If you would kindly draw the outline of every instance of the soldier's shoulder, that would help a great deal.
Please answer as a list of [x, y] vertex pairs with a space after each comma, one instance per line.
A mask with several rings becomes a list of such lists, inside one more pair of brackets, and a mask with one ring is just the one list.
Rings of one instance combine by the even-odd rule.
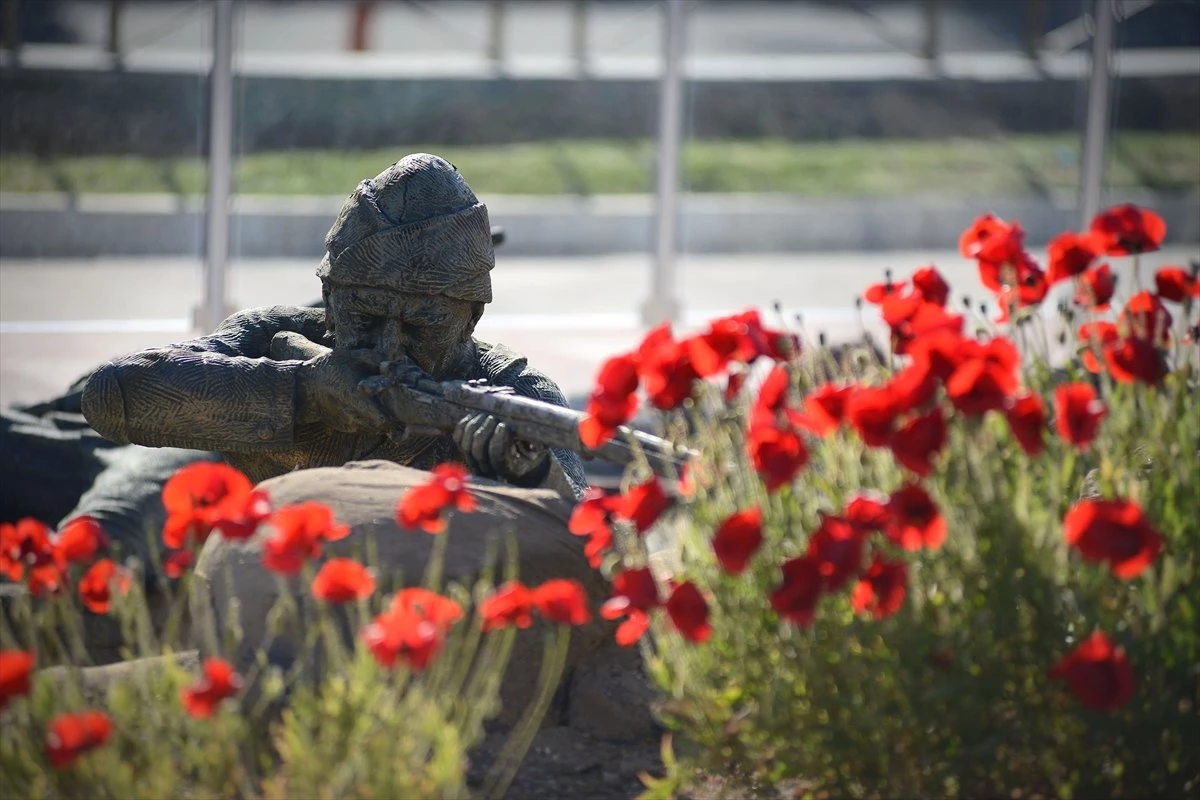
[[483, 377], [493, 384], [511, 386], [522, 394], [565, 405], [565, 400], [556, 382], [540, 370], [529, 364], [526, 357], [514, 349], [501, 343], [488, 343], [476, 340], [477, 349], [479, 356], [479, 373], [476, 377]]
[[244, 309], [236, 312], [224, 320], [216, 331], [217, 335], [232, 333], [245, 333], [257, 331], [295, 331], [307, 334], [314, 331], [323, 330], [325, 325], [325, 310], [321, 308], [304, 307], [287, 305], [275, 305]]

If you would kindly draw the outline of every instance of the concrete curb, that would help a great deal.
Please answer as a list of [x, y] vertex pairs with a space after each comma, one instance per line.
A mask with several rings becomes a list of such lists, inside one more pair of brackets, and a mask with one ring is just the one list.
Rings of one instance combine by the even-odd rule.
[[[921, 249], [952, 247], [961, 233], [979, 214], [989, 211], [1007, 219], [1020, 219], [1031, 245], [1043, 244], [1059, 232], [1080, 226], [1079, 210], [1073, 196], [920, 196], [893, 198], [804, 198], [791, 195], [684, 195], [680, 225], [681, 247], [685, 252], [730, 253]], [[114, 256], [195, 256], [203, 250], [204, 209], [202, 199], [155, 195], [106, 195], [0, 194], [0, 258], [80, 258]], [[506, 228], [505, 253], [521, 256], [570, 256], [649, 251], [652, 246], [654, 203], [652, 196], [558, 197], [484, 196], [493, 223]], [[235, 200], [231, 258], [320, 258], [325, 237], [344, 197], [279, 198], [244, 196]], [[1131, 202], [1155, 209], [1165, 218], [1172, 241], [1200, 241], [1200, 191], [1165, 193], [1140, 191], [1113, 194], [1106, 203]]]

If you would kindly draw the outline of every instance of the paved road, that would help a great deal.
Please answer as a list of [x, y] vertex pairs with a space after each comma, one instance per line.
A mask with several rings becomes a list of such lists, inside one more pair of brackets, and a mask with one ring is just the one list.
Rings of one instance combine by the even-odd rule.
[[[41, 400], [59, 393], [70, 382], [109, 356], [191, 337], [189, 317], [200, 292], [200, 264], [191, 260], [124, 259], [87, 261], [0, 261], [0, 405]], [[495, 298], [479, 326], [480, 338], [504, 342], [528, 354], [532, 362], [557, 379], [568, 395], [585, 394], [602, 359], [635, 345], [643, 332], [637, 312], [649, 288], [649, 259], [640, 255], [559, 259], [501, 258], [494, 273]], [[685, 257], [680, 266], [680, 296], [685, 312], [681, 329], [693, 329], [713, 316], [755, 306], [770, 312], [773, 302], [782, 302], [787, 318], [801, 312], [808, 337], [824, 332], [834, 341], [857, 337], [863, 329], [852, 298], [890, 267], [902, 276], [927, 263], [937, 264], [957, 291], [983, 297], [973, 266], [949, 251]], [[234, 263], [230, 278], [231, 296], [239, 307], [311, 301], [320, 294], [312, 261], [254, 261]], [[1171, 248], [1145, 258], [1144, 274], [1162, 265], [1200, 258], [1200, 244]], [[864, 314], [868, 330], [881, 331], [870, 309]]]

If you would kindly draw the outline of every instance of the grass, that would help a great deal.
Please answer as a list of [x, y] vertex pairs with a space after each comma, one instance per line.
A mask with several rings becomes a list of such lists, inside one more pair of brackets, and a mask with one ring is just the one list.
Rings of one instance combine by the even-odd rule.
[[[693, 192], [777, 192], [811, 196], [894, 196], [929, 191], [954, 191], [975, 195], [991, 193], [1036, 193], [1078, 186], [1080, 139], [1069, 133], [982, 139], [916, 140], [848, 140], [829, 142], [792, 142], [778, 139], [687, 142], [683, 156], [684, 185]], [[345, 195], [362, 179], [373, 176], [406, 152], [435, 152], [454, 162], [479, 194], [573, 195], [642, 193], [654, 190], [654, 145], [651, 141], [562, 140], [508, 145], [448, 146], [420, 143], [363, 151], [290, 151], [255, 153], [237, 159], [234, 190], [247, 195]], [[161, 158], [135, 155], [43, 157], [20, 153], [0, 154], [0, 190], [7, 192], [140, 193], [202, 194], [207, 181], [202, 157]], [[1106, 179], [1115, 187], [1178, 190], [1200, 188], [1200, 137], [1191, 133], [1123, 133], [1113, 139]]]

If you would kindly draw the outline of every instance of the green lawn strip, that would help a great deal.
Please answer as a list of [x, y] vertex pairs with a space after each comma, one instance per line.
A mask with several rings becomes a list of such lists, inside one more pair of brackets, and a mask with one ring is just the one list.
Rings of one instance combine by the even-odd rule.
[[[894, 196], [924, 192], [1027, 193], [1074, 188], [1078, 183], [1079, 136], [1069, 133], [1057, 135], [1017, 136], [989, 139], [905, 140], [847, 140], [814, 143], [779, 140], [689, 141], [684, 146], [683, 185], [692, 192], [777, 192], [808, 196]], [[654, 147], [651, 141], [559, 140], [509, 145], [441, 146], [424, 143], [400, 144], [392, 148], [357, 151], [282, 151], [247, 155], [236, 160], [235, 192], [246, 194], [293, 195], [342, 195], [407, 152], [433, 151], [453, 161], [479, 194], [578, 195], [651, 192], [654, 184]], [[200, 157], [88, 156], [41, 158], [23, 154], [0, 154], [0, 190], [7, 192], [148, 193], [201, 194], [206, 182], [205, 165]], [[1124, 133], [1114, 137], [1106, 180], [1113, 186], [1173, 190], [1200, 187], [1200, 138], [1186, 133]]]

